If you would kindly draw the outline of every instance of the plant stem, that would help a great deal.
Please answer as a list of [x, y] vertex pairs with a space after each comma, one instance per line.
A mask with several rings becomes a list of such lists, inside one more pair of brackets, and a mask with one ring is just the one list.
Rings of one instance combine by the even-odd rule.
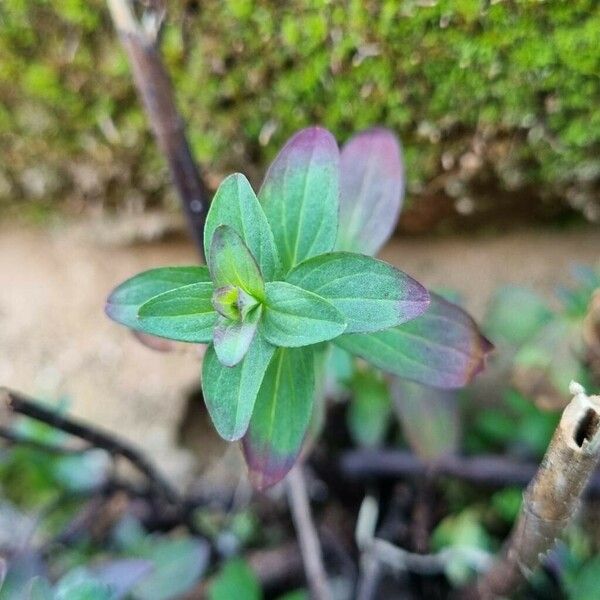
[[554, 545], [572, 519], [580, 504], [581, 496], [600, 457], [600, 396], [587, 396], [579, 384], [571, 383], [571, 392], [575, 396], [565, 409], [542, 462], [535, 477], [526, 490], [520, 514], [502, 554], [476, 585], [476, 596], [485, 600], [514, 593]]
[[196, 163], [194, 159], [186, 136], [184, 123], [176, 107], [170, 79], [155, 45], [157, 32], [144, 29], [136, 18], [129, 0], [107, 0], [112, 18], [130, 62], [136, 87], [145, 108], [158, 145], [167, 160], [171, 175], [178, 192], [188, 223], [191, 234], [202, 257], [203, 254], [203, 229], [209, 202], [207, 192]]
[[331, 596], [323, 563], [322, 553], [316, 529], [313, 521], [304, 477], [301, 464], [297, 464], [289, 473], [286, 480], [286, 491], [300, 547], [307, 579], [313, 600], [329, 600]]

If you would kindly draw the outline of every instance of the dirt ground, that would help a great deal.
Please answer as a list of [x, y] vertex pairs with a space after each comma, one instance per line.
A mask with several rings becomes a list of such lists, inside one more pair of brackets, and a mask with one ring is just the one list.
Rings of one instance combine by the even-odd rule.
[[[178, 445], [179, 431], [190, 393], [199, 385], [199, 358], [191, 353], [177, 354], [158, 353], [139, 344], [127, 330], [111, 322], [103, 313], [103, 303], [109, 291], [125, 278], [150, 267], [193, 263], [196, 259], [192, 245], [182, 240], [131, 245], [110, 243], [96, 233], [96, 229], [81, 223], [42, 229], [10, 227], [6, 222], [0, 229], [0, 383], [46, 400], [68, 399], [73, 413], [121, 435], [142, 446], [181, 485], [199, 468], [206, 481], [218, 482], [225, 472], [233, 482], [243, 473], [236, 446], [220, 444], [211, 428], [198, 425], [192, 453]], [[512, 283], [530, 286], [550, 297], [555, 286], [569, 282], [569, 265], [576, 263], [591, 264], [600, 260], [600, 228], [568, 230], [518, 231], [481, 237], [419, 238], [395, 240], [383, 251], [383, 257], [429, 286], [454, 288], [463, 295], [466, 305], [477, 318], [483, 315], [487, 299], [497, 286]]]

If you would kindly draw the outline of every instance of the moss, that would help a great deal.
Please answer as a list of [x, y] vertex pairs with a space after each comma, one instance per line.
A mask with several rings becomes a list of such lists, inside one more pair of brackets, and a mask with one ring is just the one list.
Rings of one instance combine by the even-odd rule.
[[[233, 168], [257, 178], [282, 142], [297, 128], [318, 121], [343, 140], [356, 130], [381, 122], [399, 132], [406, 148], [409, 178], [409, 197], [415, 206], [436, 194], [460, 205], [484, 211], [513, 194], [539, 215], [567, 204], [592, 217], [600, 218], [597, 199], [600, 177], [600, 44], [600, 5], [595, 1], [491, 3], [471, 0], [433, 1], [293, 0], [284, 4], [271, 0], [206, 0], [177, 4], [163, 35], [163, 52], [176, 87], [179, 104], [188, 122], [192, 146], [214, 181]], [[16, 197], [29, 197], [19, 179], [26, 168], [61, 173], [62, 183], [54, 188], [57, 200], [118, 205], [129, 187], [140, 190], [148, 204], [158, 204], [165, 195], [167, 176], [152, 144], [131, 83], [129, 71], [102, 1], [4, 0], [0, 8], [0, 139], [4, 175], [11, 183]], [[94, 182], [81, 181], [81, 172], [91, 172]]]

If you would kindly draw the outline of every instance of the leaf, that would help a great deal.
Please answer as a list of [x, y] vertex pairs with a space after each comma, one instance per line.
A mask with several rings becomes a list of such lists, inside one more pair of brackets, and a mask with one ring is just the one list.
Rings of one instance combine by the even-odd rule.
[[381, 128], [373, 128], [353, 136], [342, 148], [340, 162], [340, 202], [339, 229], [336, 249], [360, 252], [371, 255], [375, 255], [394, 231], [400, 211], [404, 194], [404, 171], [400, 145], [396, 137], [391, 131]]
[[343, 315], [331, 304], [317, 295], [285, 282], [268, 282], [266, 286], [266, 299], [264, 316], [261, 322], [261, 330], [266, 339], [275, 346], [292, 347], [297, 347], [309, 345], [332, 339], [344, 332], [346, 325]]
[[264, 340], [261, 335], [256, 335], [247, 353], [242, 361], [234, 367], [225, 367], [220, 363], [212, 345], [208, 348], [203, 362], [202, 373], [202, 388], [205, 402], [214, 425], [220, 436], [227, 440], [232, 441], [239, 439], [244, 435], [247, 429], [259, 389], [275, 348]]
[[263, 596], [258, 579], [246, 561], [238, 558], [228, 561], [217, 575], [209, 588], [208, 595], [209, 600], [262, 600]]
[[425, 461], [434, 461], [446, 455], [453, 454], [457, 451], [460, 439], [460, 420], [456, 392], [447, 390], [442, 390], [397, 378], [393, 378], [391, 387], [394, 409], [400, 421], [404, 435], [415, 454]]
[[505, 340], [516, 347], [524, 343], [530, 338], [547, 322], [552, 318], [552, 313], [543, 299], [530, 290], [514, 286], [506, 286], [496, 292], [491, 301], [484, 322], [484, 328], [487, 334], [494, 340]]
[[29, 583], [29, 594], [26, 596], [27, 600], [56, 600], [49, 582], [40, 576], [35, 576]]
[[105, 311], [110, 318], [123, 325], [136, 330], [141, 330], [138, 320], [138, 312], [140, 307], [150, 299], [163, 293], [185, 286], [196, 283], [207, 283], [211, 281], [207, 266], [192, 266], [190, 267], [166, 267], [149, 270], [141, 273], [127, 280], [114, 289], [107, 300]]
[[225, 225], [220, 225], [215, 231], [212, 238], [211, 250], [208, 262], [211, 275], [216, 288], [231, 286], [239, 287], [258, 299], [262, 299], [264, 295], [264, 283], [259, 269], [255, 260], [239, 235], [231, 228]]
[[163, 539], [152, 537], [148, 537], [139, 552], [140, 557], [151, 561], [154, 565], [154, 571], [135, 587], [132, 596], [136, 600], [168, 600], [182, 596], [194, 587], [204, 572], [208, 564], [209, 550], [206, 542], [193, 538]]
[[534, 402], [540, 408], [547, 410], [561, 410], [567, 405], [571, 398], [569, 386], [571, 380], [581, 381], [585, 386], [588, 375], [581, 359], [584, 354], [581, 332], [581, 322], [568, 317], [556, 317], [541, 328], [526, 344], [521, 347], [515, 356], [512, 371], [512, 382], [515, 388]]
[[211, 341], [217, 314], [212, 305], [213, 284], [209, 282], [192, 284], [169, 291], [154, 297], [142, 305], [138, 312], [138, 320], [139, 326], [144, 332], [171, 339], [188, 342], [207, 342]]
[[464, 386], [483, 368], [486, 355], [490, 352], [493, 346], [480, 332], [476, 324], [468, 314], [457, 306], [444, 300], [435, 294], [431, 294], [431, 303], [428, 309], [422, 316], [394, 328], [375, 333], [343, 335], [336, 339], [335, 343], [346, 350], [370, 362], [381, 369], [404, 378], [440, 388], [455, 388]]
[[371, 332], [393, 327], [418, 316], [425, 311], [429, 303], [429, 295], [426, 289], [412, 278], [387, 263], [368, 256], [346, 252], [334, 252], [311, 258], [303, 262], [292, 270], [286, 278], [287, 282], [314, 293], [328, 301], [340, 311], [348, 323], [346, 333]]
[[112, 594], [109, 586], [95, 579], [89, 570], [83, 567], [76, 567], [61, 578], [57, 583], [55, 587], [53, 596], [54, 600], [112, 600]]
[[257, 489], [262, 490], [273, 485], [282, 479], [293, 466], [300, 451], [311, 417], [314, 393], [314, 361], [312, 348], [278, 348], [268, 368], [259, 391], [248, 430], [243, 439], [244, 455], [249, 468], [251, 482]]
[[250, 184], [244, 175], [237, 173], [226, 178], [219, 187], [211, 203], [204, 229], [204, 243], [205, 255], [209, 258], [213, 235], [219, 225], [226, 225], [232, 228], [241, 238], [251, 253], [255, 258], [265, 279], [271, 280], [279, 274], [280, 268], [279, 260], [272, 232], [262, 207]]
[[126, 558], [109, 561], [94, 567], [91, 571], [93, 577], [109, 587], [111, 591], [111, 600], [119, 600], [126, 597], [137, 584], [154, 570], [154, 566], [151, 561], [145, 559], [133, 558]]
[[375, 447], [381, 444], [390, 423], [391, 401], [388, 386], [385, 380], [380, 376], [379, 372], [373, 369], [356, 372], [351, 382], [352, 397], [349, 403], [347, 415], [348, 426], [353, 439], [360, 447]]
[[296, 133], [286, 144], [269, 168], [259, 194], [259, 198], [271, 228], [284, 273], [305, 259], [331, 250], [335, 243], [338, 223], [339, 193], [339, 152], [335, 139], [328, 131], [319, 127], [311, 127]]
[[233, 321], [220, 316], [214, 331], [214, 337], [213, 341], [215, 351], [220, 362], [225, 366], [232, 367], [238, 364], [246, 354], [255, 335], [260, 317], [262, 312], [262, 306], [258, 305], [243, 321]]

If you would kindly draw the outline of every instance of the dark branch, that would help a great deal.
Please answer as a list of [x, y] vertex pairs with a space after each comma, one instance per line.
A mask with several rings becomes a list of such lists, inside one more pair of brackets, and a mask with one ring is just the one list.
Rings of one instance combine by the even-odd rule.
[[115, 456], [123, 457], [145, 475], [153, 489], [168, 501], [175, 504], [181, 503], [180, 496], [172, 486], [140, 452], [126, 441], [106, 432], [72, 418], [60, 414], [19, 393], [0, 387], [0, 397], [4, 396], [6, 406], [11, 412], [32, 418], [87, 442], [94, 447], [100, 448]]
[[202, 257], [203, 254], [203, 235], [204, 223], [209, 203], [208, 195], [197, 165], [193, 158], [185, 132], [185, 126], [176, 106], [169, 76], [162, 62], [155, 44], [155, 37], [145, 32], [137, 21], [128, 0], [109, 0], [112, 17], [131, 66], [135, 84], [146, 111], [157, 142], [168, 163], [172, 179], [177, 189], [188, 223], [190, 231]]
[[[391, 478], [389, 479], [420, 477], [427, 473], [433, 476], [448, 476], [464, 480], [472, 483], [494, 487], [513, 485], [525, 487], [537, 472], [538, 465], [533, 463], [518, 462], [508, 457], [490, 455], [469, 457], [461, 456], [447, 456], [434, 463], [426, 463], [408, 451], [396, 450], [356, 450], [343, 453], [339, 462], [340, 471], [347, 479], [362, 480], [373, 478]], [[590, 481], [587, 491], [589, 495], [600, 496], [600, 472], [596, 472]]]

